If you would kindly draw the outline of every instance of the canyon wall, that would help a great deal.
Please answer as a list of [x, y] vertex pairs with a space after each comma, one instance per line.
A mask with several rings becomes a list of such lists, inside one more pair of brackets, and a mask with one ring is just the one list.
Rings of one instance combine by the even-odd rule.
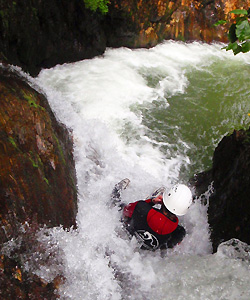
[[109, 6], [109, 12], [104, 15], [97, 11], [93, 12], [85, 8], [83, 0], [30, 0], [24, 1], [0, 0], [0, 60], [22, 67], [24, 71], [29, 72], [32, 76], [36, 76], [42, 68], [49, 68], [58, 64], [77, 61], [103, 54], [107, 47], [119, 47], [123, 46], [133, 48], [154, 46], [165, 39], [175, 39], [185, 41], [197, 40], [207, 42], [218, 41], [227, 42], [227, 32], [229, 25], [215, 27], [214, 23], [223, 18], [232, 22], [235, 15], [229, 14], [231, 10], [238, 8], [249, 8], [250, 0], [179, 0], [175, 1], [165, 0], [111, 0]]

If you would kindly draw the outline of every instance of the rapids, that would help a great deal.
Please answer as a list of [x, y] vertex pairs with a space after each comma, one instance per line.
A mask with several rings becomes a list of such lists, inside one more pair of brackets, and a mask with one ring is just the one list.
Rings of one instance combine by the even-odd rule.
[[[184, 241], [173, 250], [150, 252], [139, 250], [134, 239], [130, 241], [122, 230], [117, 210], [108, 208], [110, 193], [117, 182], [126, 177], [131, 180], [131, 185], [123, 192], [123, 202], [127, 202], [143, 199], [159, 186], [169, 187], [176, 182], [185, 182], [196, 173], [210, 168], [214, 148], [225, 134], [231, 133], [233, 129], [249, 126], [250, 103], [249, 98], [250, 54], [234, 55], [221, 49], [221, 44], [184, 43], [167, 41], [151, 49], [130, 50], [126, 48], [108, 49], [103, 56], [70, 64], [59, 65], [51, 69], [42, 70], [35, 81], [47, 94], [50, 104], [58, 119], [72, 130], [79, 192], [77, 221], [78, 229], [67, 232], [60, 228], [54, 228], [44, 235], [41, 230], [41, 240], [50, 245], [56, 245], [60, 250], [60, 265], [56, 262], [46, 267], [36, 267], [33, 271], [48, 281], [52, 280], [58, 271], [62, 271], [66, 279], [60, 290], [61, 299], [111, 300], [182, 299], [231, 299], [250, 299], [250, 274], [249, 261], [235, 257], [224, 252], [212, 254], [207, 219], [207, 208], [197, 199], [186, 216], [180, 218], [180, 223], [184, 225], [187, 231]], [[209, 199], [209, 190], [205, 196]]]

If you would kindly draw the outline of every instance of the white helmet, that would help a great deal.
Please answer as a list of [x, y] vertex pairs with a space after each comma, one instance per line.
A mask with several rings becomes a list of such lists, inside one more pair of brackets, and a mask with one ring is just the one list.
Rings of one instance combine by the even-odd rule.
[[192, 203], [192, 195], [191, 191], [186, 185], [182, 184], [177, 184], [170, 189], [170, 191], [165, 191], [163, 197], [163, 202], [167, 209], [174, 214], [177, 215], [181, 216], [186, 214], [188, 209]]

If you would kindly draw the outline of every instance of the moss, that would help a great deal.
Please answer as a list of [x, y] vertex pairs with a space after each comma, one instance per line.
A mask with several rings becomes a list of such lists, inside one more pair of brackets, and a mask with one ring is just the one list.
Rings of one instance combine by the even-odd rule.
[[3, 28], [6, 30], [10, 29], [9, 28], [9, 19], [8, 15], [5, 10], [0, 10], [0, 16], [2, 19]]
[[38, 164], [36, 164], [36, 163], [30, 156], [29, 159], [31, 162], [34, 168], [39, 168]]
[[60, 157], [64, 165], [66, 165], [66, 162], [64, 157], [64, 153], [60, 143], [56, 135], [54, 133], [53, 137], [55, 140], [57, 144], [59, 152]]
[[[31, 151], [29, 151], [28, 158], [32, 164], [33, 167], [39, 169], [40, 169], [41, 173], [44, 174], [44, 166], [42, 161], [39, 155], [35, 153], [34, 153]], [[43, 175], [42, 177], [44, 181], [45, 181], [48, 186], [49, 186], [49, 180]]]
[[32, 18], [33, 16], [35, 20], [38, 21], [39, 21], [38, 14], [38, 9], [34, 7], [30, 8], [32, 9]]
[[41, 159], [39, 155], [37, 155], [37, 158], [40, 165], [43, 166], [42, 160]]
[[77, 188], [75, 184], [75, 180], [70, 174], [69, 176], [70, 180], [70, 184], [76, 194], [78, 194], [78, 192]]
[[9, 137], [8, 138], [9, 142], [13, 145], [16, 150], [20, 151], [20, 150], [17, 145], [14, 139], [15, 138]]
[[37, 16], [38, 12], [37, 8], [33, 7], [32, 6], [32, 11], [34, 16]]
[[180, 33], [179, 32], [177, 39], [178, 40], [180, 41], [185, 42], [185, 37]]
[[25, 93], [24, 92], [24, 97], [28, 102], [29, 105], [34, 107], [37, 108], [38, 108], [38, 106], [36, 102], [33, 98], [33, 97]]
[[26, 94], [28, 93], [23, 92], [23, 96], [25, 100], [27, 100], [30, 107], [39, 108], [44, 111], [45, 110], [44, 107], [43, 107], [36, 103], [35, 97], [32, 95]]
[[49, 184], [49, 182], [47, 178], [45, 176], [43, 179], [47, 184], [48, 186]]
[[0, 16], [3, 20], [5, 15], [5, 14], [4, 10], [0, 10]]
[[32, 151], [29, 151], [28, 155], [27, 153], [28, 158], [32, 163], [33, 167], [42, 169], [43, 171], [44, 167], [43, 163], [40, 157], [37, 153], [33, 153]]
[[0, 59], [2, 56], [3, 59], [7, 61], [8, 59], [3, 52], [0, 52]]
[[43, 180], [45, 181], [48, 186], [49, 186], [49, 181], [44, 175], [44, 166], [42, 161], [40, 157], [37, 153], [33, 153], [32, 151], [29, 151], [29, 154], [26, 155], [32, 164], [33, 167], [39, 169], [43, 175], [42, 176]]

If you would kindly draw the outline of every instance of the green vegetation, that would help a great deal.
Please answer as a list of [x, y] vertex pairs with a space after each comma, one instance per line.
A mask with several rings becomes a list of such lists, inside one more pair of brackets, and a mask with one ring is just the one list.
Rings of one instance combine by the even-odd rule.
[[53, 137], [57, 144], [57, 145], [59, 152], [60, 157], [64, 165], [66, 165], [66, 163], [63, 150], [61, 146], [60, 142], [55, 134], [53, 134]]
[[[231, 13], [238, 15], [235, 22], [230, 26], [228, 34], [229, 42], [228, 46], [224, 47], [223, 49], [229, 50], [233, 51], [235, 55], [241, 52], [245, 53], [250, 51], [250, 25], [249, 21], [250, 15], [250, 9], [246, 10], [244, 9], [237, 9], [230, 12]], [[222, 25], [226, 24], [228, 22], [224, 20], [219, 20], [215, 25], [215, 26]]]
[[106, 14], [108, 12], [108, 8], [109, 0], [83, 0], [85, 4], [86, 8], [87, 8], [95, 12], [98, 9], [102, 14]]
[[9, 28], [9, 21], [8, 12], [7, 14], [6, 10], [0, 10], [0, 21], [2, 22], [3, 28], [3, 29], [7, 31]]
[[44, 111], [45, 110], [44, 107], [43, 107], [36, 103], [36, 100], [34, 95], [25, 93], [25, 91], [23, 91], [23, 96], [25, 100], [27, 100], [30, 107], [39, 108]]
[[8, 137], [9, 142], [13, 145], [16, 150], [20, 151], [20, 150], [16, 144], [15, 140], [11, 137]]
[[[242, 9], [237, 9], [230, 12], [239, 16], [236, 19], [235, 23], [231, 24], [228, 34], [229, 42], [228, 46], [222, 48], [227, 50], [225, 51], [232, 50], [235, 56], [239, 53], [245, 53], [250, 51], [250, 7], [248, 10]], [[221, 20], [214, 24], [215, 26], [227, 24], [227, 21], [223, 20]], [[250, 116], [250, 113], [248, 113], [248, 116]]]
[[45, 177], [43, 177], [43, 180], [47, 183], [45, 184], [49, 185], [49, 182], [47, 178]]
[[36, 164], [36, 163], [30, 156], [29, 159], [31, 162], [33, 167], [35, 168], [39, 168], [38, 164]]

